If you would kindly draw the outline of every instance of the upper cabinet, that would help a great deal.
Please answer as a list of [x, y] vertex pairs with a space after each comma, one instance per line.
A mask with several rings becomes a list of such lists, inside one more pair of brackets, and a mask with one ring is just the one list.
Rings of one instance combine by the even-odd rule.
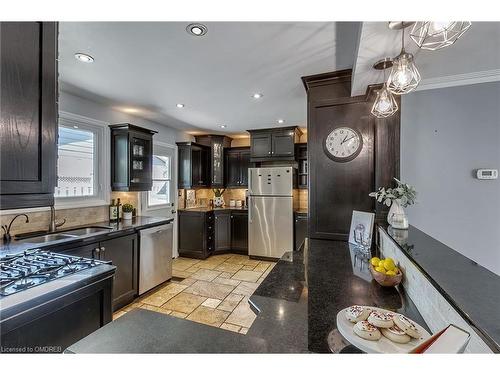
[[177, 142], [178, 148], [178, 189], [189, 189], [197, 187], [208, 187], [211, 185], [210, 172], [210, 162], [211, 156], [210, 147], [192, 142]]
[[288, 127], [284, 128], [255, 130], [249, 130], [251, 137], [251, 162], [274, 161], [293, 161], [295, 157], [295, 144], [299, 137], [299, 130], [295, 127]]
[[210, 186], [216, 188], [220, 188], [224, 186], [224, 149], [230, 147], [231, 143], [231, 138], [220, 135], [204, 135], [195, 137], [196, 143], [210, 147], [210, 162], [209, 166], [210, 182]]
[[237, 147], [235, 148], [230, 148], [225, 150], [225, 186], [228, 188], [246, 188], [248, 184], [248, 169], [250, 166], [250, 147]]
[[58, 31], [57, 22], [0, 22], [0, 69], [1, 73], [0, 102], [0, 192], [0, 209], [10, 209], [48, 206], [54, 204], [54, 191], [57, 181], [56, 167], [57, 163], [57, 108], [58, 104], [57, 79], [57, 43]]
[[153, 145], [152, 136], [157, 132], [126, 123], [122, 124], [110, 125], [111, 131], [111, 187], [113, 191], [150, 191], [152, 187], [152, 181]]

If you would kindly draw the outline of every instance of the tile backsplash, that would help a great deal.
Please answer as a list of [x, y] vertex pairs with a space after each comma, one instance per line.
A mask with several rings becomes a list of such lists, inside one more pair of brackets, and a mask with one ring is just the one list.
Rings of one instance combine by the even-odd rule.
[[[297, 208], [306, 210], [308, 206], [308, 189], [293, 189], [294, 207]], [[196, 189], [194, 190], [196, 197], [196, 201], [195, 206], [208, 206], [209, 200], [214, 198], [214, 194], [212, 189]], [[229, 206], [229, 202], [231, 199], [240, 200], [245, 200], [245, 193], [246, 189], [226, 189], [223, 194], [226, 205]], [[179, 203], [178, 207], [181, 209], [188, 207], [193, 207], [193, 205], [189, 206], [186, 206], [186, 189], [179, 189], [178, 193]]]
[[[56, 218], [58, 222], [66, 218], [66, 223], [58, 229], [95, 223], [109, 220], [109, 214], [108, 205], [103, 206], [87, 207], [63, 209], [56, 209]], [[28, 210], [24, 212], [29, 216], [29, 223], [25, 223], [24, 218], [20, 217], [13, 224], [10, 232], [12, 235], [43, 230], [47, 230], [49, 226], [50, 216], [50, 210], [29, 212]], [[112, 192], [111, 199], [115, 199], [120, 198], [122, 204], [126, 203], [130, 203], [137, 208], [139, 207], [139, 193], [133, 192]], [[12, 219], [17, 214], [5, 214], [0, 210], [0, 221], [2, 225], [8, 225]]]

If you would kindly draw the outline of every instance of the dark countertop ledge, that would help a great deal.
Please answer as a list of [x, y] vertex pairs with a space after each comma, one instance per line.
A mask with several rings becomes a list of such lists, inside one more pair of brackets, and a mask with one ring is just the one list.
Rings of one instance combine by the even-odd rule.
[[128, 313], [91, 334], [68, 348], [69, 353], [279, 353], [330, 352], [327, 340], [328, 334], [336, 328], [336, 313], [351, 304], [361, 304], [378, 306], [403, 313], [428, 329], [413, 303], [402, 289], [381, 287], [372, 280], [366, 264], [346, 242], [318, 240], [312, 240], [302, 250], [285, 254], [249, 299], [250, 306], [258, 315], [246, 335], [227, 331], [155, 312], [138, 309]]
[[223, 207], [196, 207], [190, 208], [178, 209], [178, 211], [197, 212], [203, 212], [222, 211], [241, 211], [245, 212], [248, 211], [248, 207], [233, 207], [225, 206]]
[[62, 229], [55, 233], [63, 233], [69, 230], [85, 227], [94, 226], [108, 226], [113, 228], [103, 233], [97, 233], [79, 236], [79, 237], [41, 243], [36, 243], [32, 242], [28, 239], [18, 240], [14, 240], [8, 243], [0, 243], [0, 256], [4, 256], [10, 254], [15, 254], [26, 250], [44, 248], [52, 246], [74, 243], [84, 241], [88, 242], [94, 240], [98, 241], [101, 237], [119, 233], [120, 232], [144, 229], [150, 227], [166, 224], [172, 221], [173, 219], [160, 217], [138, 216], [131, 220], [123, 221], [116, 223], [110, 223], [110, 221], [91, 223], [74, 227], [60, 228]]
[[500, 277], [468, 258], [411, 225], [408, 230], [396, 230], [386, 225], [379, 225], [394, 241], [399, 248], [460, 315], [467, 322], [471, 325], [491, 349], [495, 352], [500, 352]]

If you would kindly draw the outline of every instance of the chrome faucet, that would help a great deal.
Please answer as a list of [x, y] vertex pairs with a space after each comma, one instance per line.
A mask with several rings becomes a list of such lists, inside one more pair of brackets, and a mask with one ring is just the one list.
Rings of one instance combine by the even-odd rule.
[[2, 228], [4, 232], [3, 237], [4, 242], [9, 242], [11, 239], [10, 230], [12, 225], [16, 218], [20, 216], [24, 216], [26, 219], [25, 223], [29, 223], [29, 217], [25, 214], [18, 214], [12, 219], [8, 226], [6, 225], [2, 225]]
[[59, 223], [56, 222], [55, 208], [53, 205], [51, 206], [50, 207], [51, 210], [49, 228], [49, 232], [55, 232], [57, 228], [65, 224], [66, 220], [67, 219], [63, 219], [63, 221]]

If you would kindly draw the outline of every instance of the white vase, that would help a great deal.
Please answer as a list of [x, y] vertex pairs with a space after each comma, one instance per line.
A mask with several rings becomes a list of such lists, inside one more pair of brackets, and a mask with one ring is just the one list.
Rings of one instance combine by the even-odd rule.
[[132, 212], [123, 212], [123, 220], [131, 220], [132, 218]]
[[225, 202], [224, 201], [223, 197], [221, 196], [219, 197], [214, 197], [214, 207], [223, 207]]
[[395, 229], [408, 229], [409, 224], [408, 222], [408, 218], [403, 208], [399, 199], [395, 199], [390, 208], [387, 218], [388, 223]]

